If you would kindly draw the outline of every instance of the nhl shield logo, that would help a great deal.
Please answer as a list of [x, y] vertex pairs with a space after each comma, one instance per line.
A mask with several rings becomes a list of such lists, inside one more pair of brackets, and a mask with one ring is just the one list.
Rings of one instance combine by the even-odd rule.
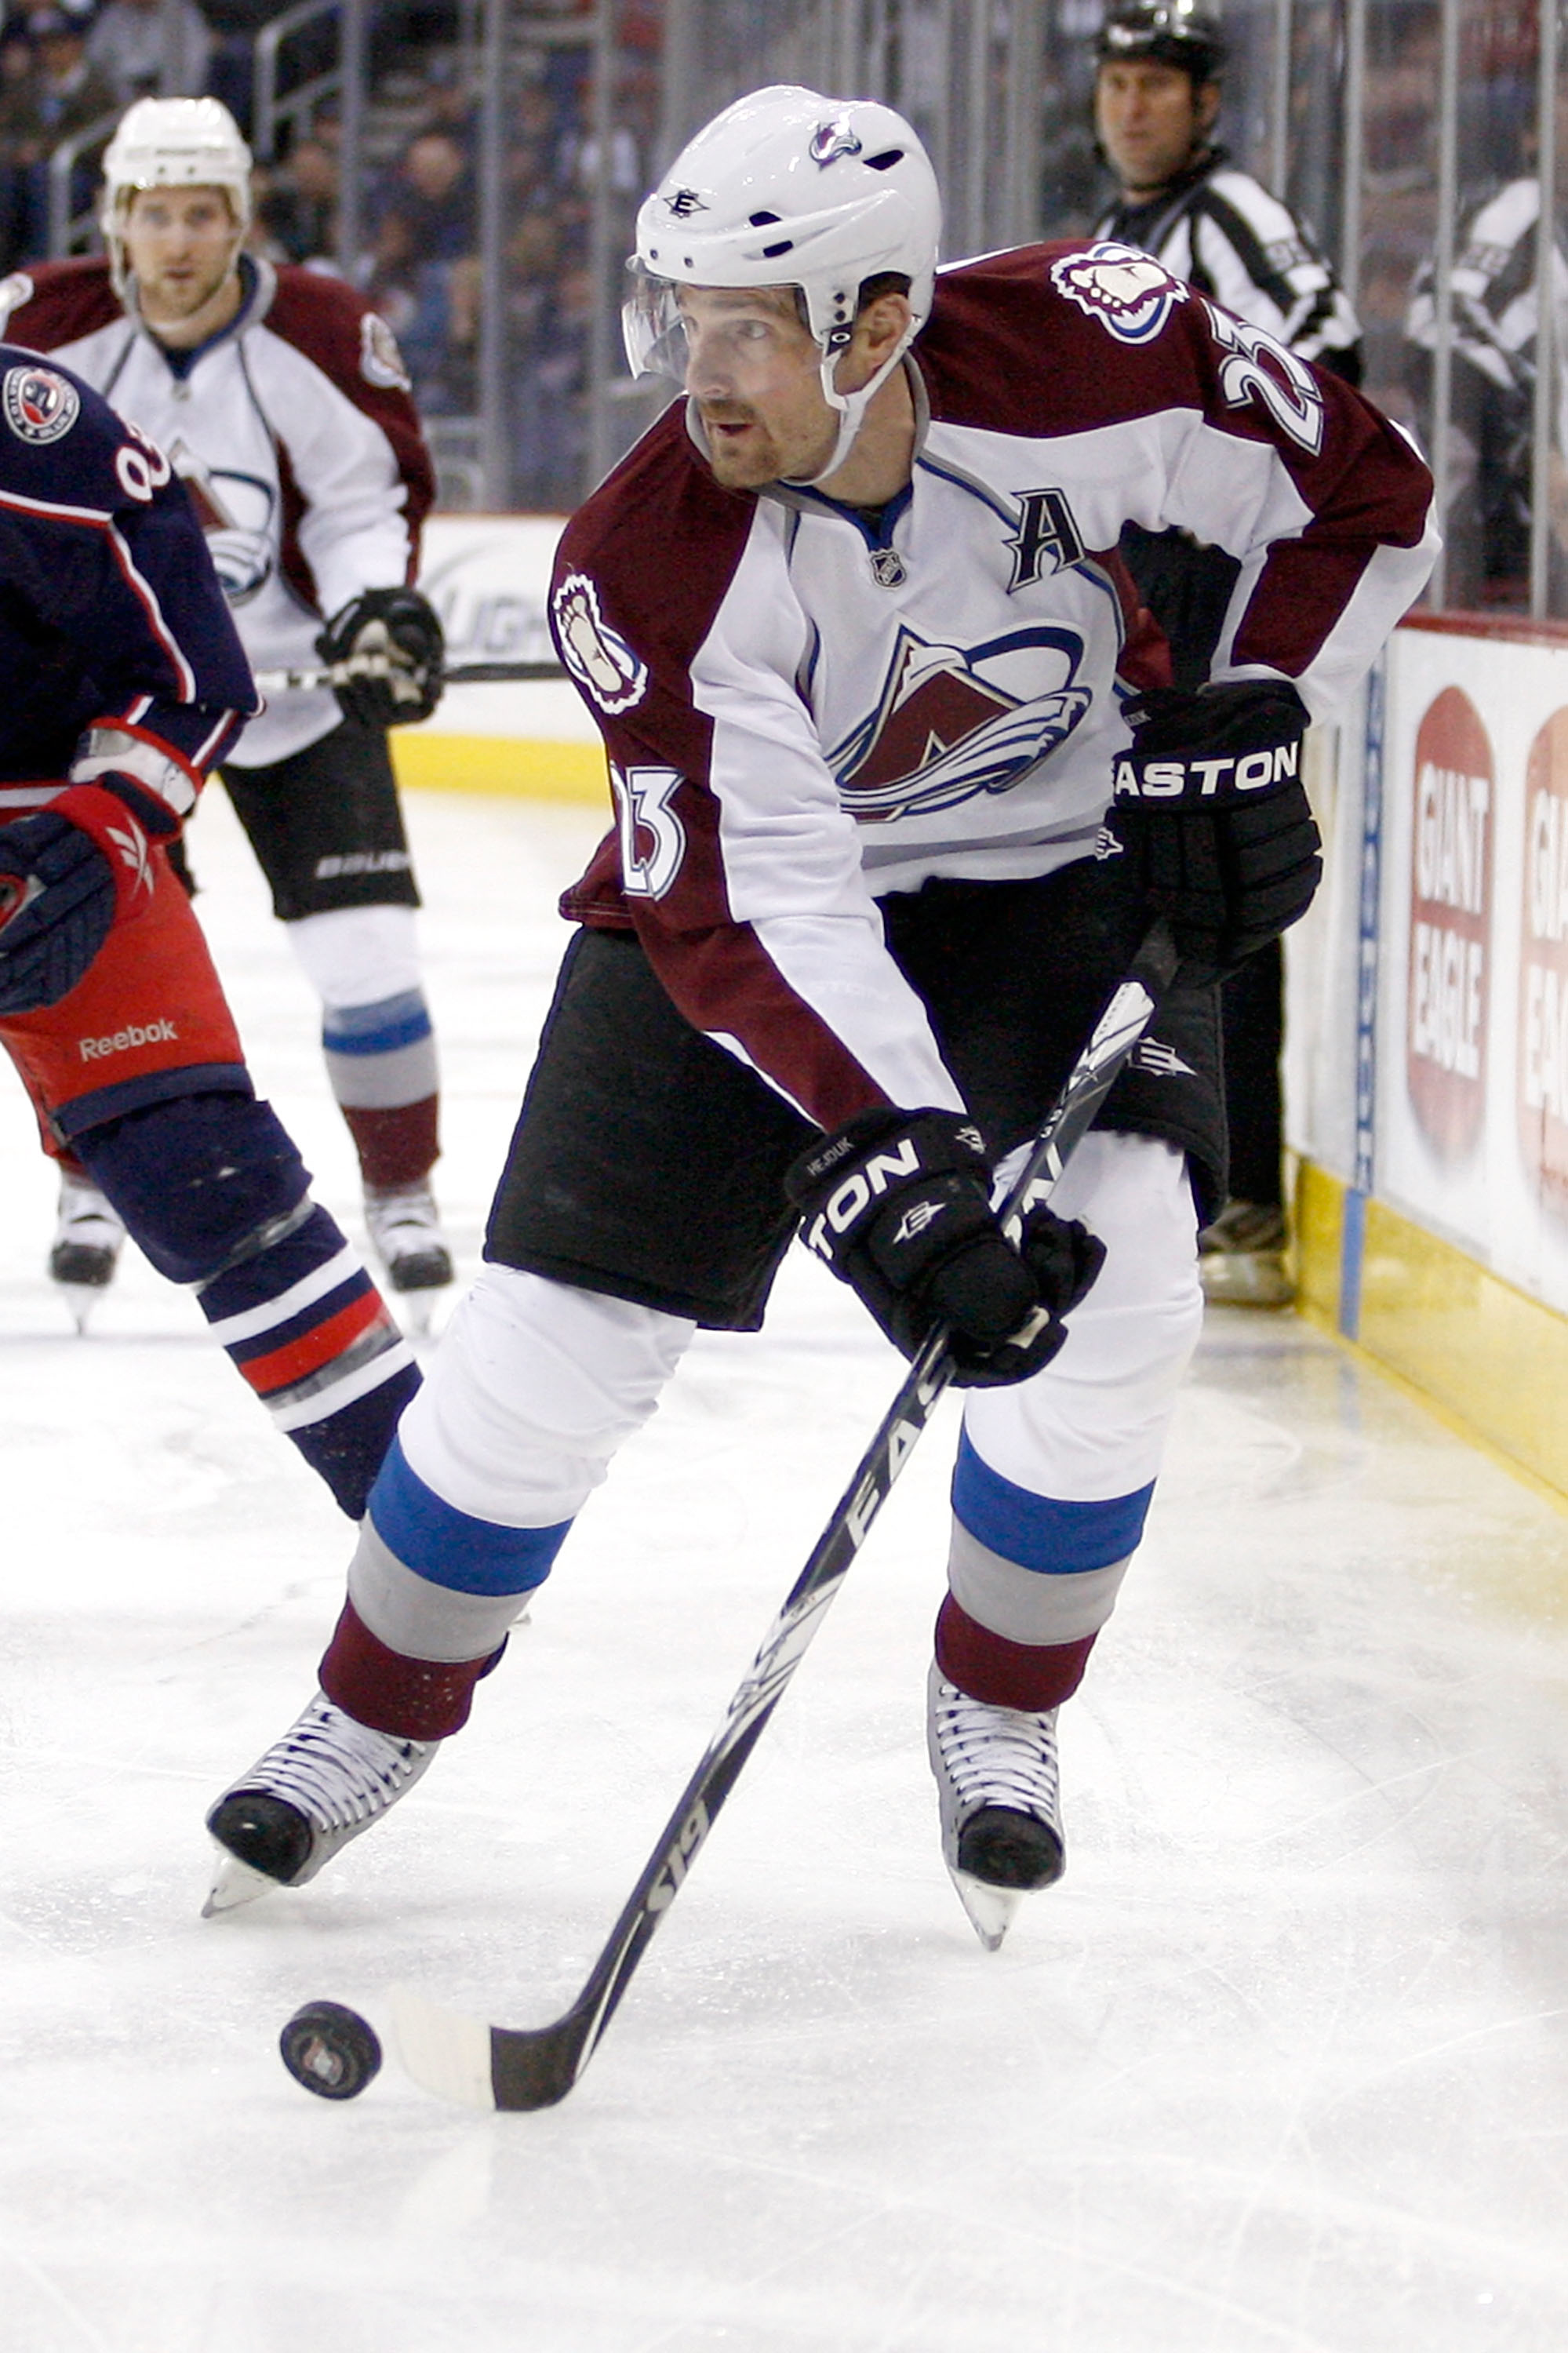
[[10, 368], [5, 376], [0, 397], [7, 424], [17, 438], [34, 444], [51, 444], [69, 432], [79, 416], [81, 398], [69, 380], [45, 366], [28, 365]]
[[1115, 339], [1128, 343], [1144, 343], [1159, 334], [1175, 304], [1187, 300], [1188, 289], [1149, 256], [1131, 247], [1106, 241], [1056, 261], [1049, 273], [1054, 286], [1089, 316], [1097, 319]]

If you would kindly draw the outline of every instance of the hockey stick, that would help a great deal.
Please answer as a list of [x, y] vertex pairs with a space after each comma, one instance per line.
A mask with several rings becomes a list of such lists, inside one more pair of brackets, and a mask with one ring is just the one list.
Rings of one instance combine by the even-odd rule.
[[[255, 673], [255, 683], [264, 692], [331, 688], [359, 679], [388, 676], [397, 668], [382, 656], [374, 655], [323, 667], [262, 670]], [[500, 660], [461, 664], [443, 670], [442, 686], [481, 683], [557, 681], [568, 675], [558, 660]]]
[[[399, 2054], [408, 2073], [437, 2095], [482, 2109], [534, 2110], [556, 2104], [570, 2091], [604, 2032], [648, 1945], [683, 1880], [954, 1371], [944, 1328], [927, 1338], [698, 1764], [575, 2003], [553, 2023], [529, 2031], [493, 2026], [431, 2002], [408, 1987], [395, 1987], [392, 1999]], [[1012, 1222], [1054, 1192], [1067, 1160], [1141, 1038], [1172, 977], [1178, 957], [1169, 926], [1162, 919], [1154, 923], [1036, 1135], [1000, 1214]]]

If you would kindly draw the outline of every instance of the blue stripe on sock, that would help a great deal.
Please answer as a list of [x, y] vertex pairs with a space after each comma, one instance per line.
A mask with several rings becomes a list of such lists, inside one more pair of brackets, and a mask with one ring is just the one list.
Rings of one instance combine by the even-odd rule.
[[984, 1463], [964, 1432], [960, 1440], [952, 1488], [953, 1509], [962, 1526], [988, 1549], [1022, 1567], [1044, 1574], [1071, 1574], [1107, 1567], [1127, 1557], [1139, 1545], [1155, 1482], [1126, 1495], [1097, 1503], [1052, 1500], [1020, 1488]]
[[351, 1056], [367, 1056], [397, 1050], [431, 1036], [433, 1028], [422, 993], [416, 988], [368, 1006], [330, 1008], [323, 1013], [323, 1043], [327, 1051]]
[[499, 1596], [531, 1591], [545, 1580], [572, 1522], [539, 1528], [511, 1528], [468, 1515], [441, 1499], [412, 1472], [397, 1440], [389, 1448], [370, 1495], [369, 1513], [377, 1533], [399, 1562], [434, 1584], [470, 1594]]

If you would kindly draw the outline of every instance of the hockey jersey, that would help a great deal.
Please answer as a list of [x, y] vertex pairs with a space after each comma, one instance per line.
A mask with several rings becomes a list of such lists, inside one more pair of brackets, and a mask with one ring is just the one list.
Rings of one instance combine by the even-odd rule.
[[[192, 353], [164, 348], [120, 299], [102, 258], [34, 265], [0, 284], [0, 333], [64, 361], [163, 449], [188, 489], [249, 659], [257, 670], [313, 666], [321, 623], [366, 588], [411, 582], [417, 570], [419, 526], [433, 497], [433, 474], [395, 338], [376, 314], [343, 281], [309, 270], [241, 258], [244, 301], [232, 323]], [[285, 758], [330, 731], [342, 715], [328, 690], [272, 693], [235, 752], [253, 765]]]
[[1130, 740], [1119, 693], [1148, 657], [1116, 544], [1124, 523], [1182, 527], [1231, 551], [1241, 565], [1213, 674], [1292, 679], [1314, 716], [1335, 711], [1423, 585], [1435, 552], [1430, 478], [1409, 439], [1352, 392], [1126, 247], [1026, 248], [948, 269], [906, 364], [919, 423], [912, 483], [877, 516], [841, 507], [809, 488], [734, 492], [716, 484], [686, 405], [670, 408], [567, 527], [552, 583], [552, 621], [560, 652], [606, 739], [619, 825], [565, 906], [579, 919], [633, 924], [676, 1005], [824, 1127], [879, 1104], [959, 1106], [920, 1005], [886, 953], [874, 897], [939, 877], [1036, 876], [1100, 850], [1115, 756]]
[[260, 700], [187, 498], [164, 454], [74, 375], [27, 350], [0, 344], [0, 818], [41, 805], [68, 775], [81, 782], [111, 768], [132, 774], [183, 818], [208, 769], [227, 750]]

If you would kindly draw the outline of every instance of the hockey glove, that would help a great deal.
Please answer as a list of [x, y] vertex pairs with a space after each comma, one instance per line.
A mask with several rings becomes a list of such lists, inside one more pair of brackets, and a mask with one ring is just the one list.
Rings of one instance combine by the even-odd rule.
[[148, 835], [119, 795], [94, 785], [73, 785], [59, 792], [47, 808], [0, 827], [0, 1017], [35, 1011], [60, 1001], [90, 970], [112, 926], [132, 919], [152, 904], [154, 884]]
[[1171, 689], [1151, 690], [1131, 707], [1133, 746], [1117, 761], [1110, 829], [1138, 867], [1147, 906], [1171, 919], [1181, 955], [1179, 983], [1196, 987], [1225, 976], [1297, 920], [1309, 904], [1321, 875], [1320, 839], [1298, 773], [1307, 713], [1294, 689], [1279, 681], [1209, 684], [1192, 693]]
[[402, 586], [365, 590], [334, 616], [316, 638], [317, 649], [324, 663], [349, 665], [351, 674], [334, 687], [344, 713], [378, 729], [423, 720], [432, 713], [440, 701], [445, 648], [440, 621], [428, 600], [416, 589]]
[[1027, 1215], [1018, 1248], [1007, 1239], [990, 1205], [991, 1172], [982, 1140], [971, 1120], [946, 1111], [862, 1113], [797, 1161], [786, 1179], [789, 1197], [802, 1211], [804, 1240], [856, 1291], [887, 1336], [911, 1359], [936, 1324], [947, 1324], [959, 1387], [1003, 1386], [1027, 1378], [1051, 1360], [1067, 1337], [1062, 1318], [1085, 1297], [1105, 1258], [1104, 1245], [1083, 1227], [1039, 1207]]

